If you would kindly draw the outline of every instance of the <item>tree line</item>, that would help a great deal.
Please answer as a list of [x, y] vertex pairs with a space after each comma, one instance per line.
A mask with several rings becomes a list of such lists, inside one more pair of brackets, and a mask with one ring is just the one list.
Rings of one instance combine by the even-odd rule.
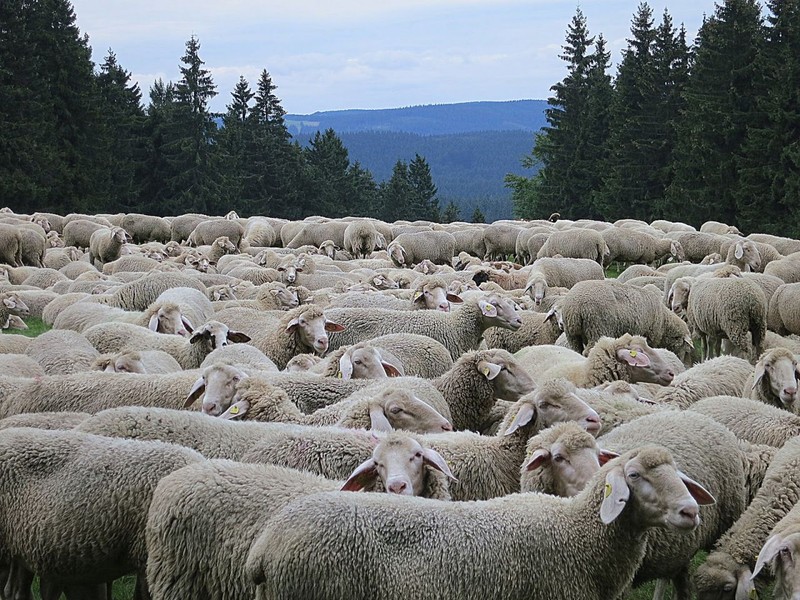
[[178, 82], [156, 81], [149, 90], [149, 101], [145, 106], [141, 91], [110, 49], [97, 69], [92, 61], [88, 36], [80, 34], [70, 0], [4, 0], [0, 5], [0, 203], [18, 212], [140, 212], [163, 216], [187, 213], [224, 214], [233, 208], [242, 215], [258, 214], [297, 219], [313, 214], [334, 217], [349, 215], [373, 216], [387, 220], [458, 218], [456, 206], [440, 209], [428, 162], [417, 153], [411, 161], [397, 161], [388, 180], [378, 183], [367, 169], [349, 159], [347, 150], [333, 129], [317, 133], [305, 147], [293, 140], [284, 121], [284, 112], [268, 71], [263, 69], [254, 88], [241, 76], [222, 115], [213, 113], [208, 106], [217, 93], [210, 71], [204, 67], [198, 38], [192, 36], [186, 43]]
[[566, 62], [568, 76], [553, 86], [546, 113], [547, 125], [536, 137], [533, 151], [524, 157], [522, 165], [539, 170], [530, 177], [510, 175], [506, 180], [512, 191], [515, 215], [521, 218], [544, 218], [557, 211], [565, 218], [598, 218], [608, 220], [630, 217], [648, 221], [659, 218], [681, 221], [697, 226], [710, 218], [736, 225], [743, 231], [756, 231], [798, 237], [800, 228], [800, 0], [767, 0], [765, 16], [756, 0], [725, 0], [705, 19], [691, 48], [687, 43], [685, 29], [675, 27], [667, 10], [656, 26], [649, 4], [641, 3], [632, 19], [631, 34], [614, 79], [608, 74], [610, 57], [602, 35], [590, 36], [584, 15], [578, 9], [568, 28], [561, 58]]

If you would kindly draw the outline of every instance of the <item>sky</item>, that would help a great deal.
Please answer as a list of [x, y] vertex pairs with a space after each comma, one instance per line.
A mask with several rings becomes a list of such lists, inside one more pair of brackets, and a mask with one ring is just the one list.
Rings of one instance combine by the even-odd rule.
[[[200, 57], [212, 74], [218, 94], [209, 105], [212, 111], [224, 112], [234, 85], [243, 75], [254, 89], [263, 68], [270, 73], [283, 108], [292, 115], [343, 109], [374, 109], [487, 100], [547, 99], [550, 86], [564, 78], [567, 69], [559, 56], [567, 28], [579, 5], [586, 16], [590, 35], [603, 34], [616, 65], [630, 35], [630, 22], [640, 0], [438, 0], [137, 0], [72, 0], [80, 30], [89, 36], [95, 63], [100, 64], [111, 47], [119, 63], [139, 83], [146, 104], [154, 80], [177, 81], [186, 42], [193, 34], [200, 42]], [[676, 25], [685, 24], [691, 43], [704, 16], [714, 14], [715, 0], [650, 0], [657, 25], [666, 7]]]

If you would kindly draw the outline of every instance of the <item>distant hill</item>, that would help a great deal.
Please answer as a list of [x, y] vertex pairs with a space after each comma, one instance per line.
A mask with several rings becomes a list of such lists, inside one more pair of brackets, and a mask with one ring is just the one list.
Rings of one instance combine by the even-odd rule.
[[545, 100], [518, 100], [501, 102], [473, 102], [453, 104], [427, 105], [388, 109], [370, 110], [348, 110], [319, 112], [308, 115], [285, 115], [285, 121], [292, 134], [307, 134], [332, 128], [338, 133], [365, 132], [401, 132], [425, 135], [441, 135], [485, 131], [536, 131], [545, 125], [544, 110], [547, 104]]
[[462, 219], [469, 219], [475, 207], [479, 206], [489, 220], [511, 217], [510, 191], [505, 187], [503, 179], [507, 173], [531, 175], [520, 168], [521, 158], [532, 150], [534, 133], [545, 125], [544, 110], [547, 105], [545, 100], [520, 100], [504, 102], [476, 102], [459, 104], [418, 106], [405, 108], [374, 110], [352, 110], [320, 112], [309, 115], [285, 115], [285, 121], [290, 131], [304, 145], [316, 132], [332, 128], [347, 147], [352, 162], [357, 161], [371, 171], [377, 182], [388, 179], [397, 160], [410, 161], [417, 152], [428, 161], [442, 207], [451, 199], [460, 207]]

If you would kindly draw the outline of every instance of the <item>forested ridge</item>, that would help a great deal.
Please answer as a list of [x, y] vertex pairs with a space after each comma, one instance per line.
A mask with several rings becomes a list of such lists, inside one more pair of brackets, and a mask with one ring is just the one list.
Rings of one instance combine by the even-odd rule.
[[[658, 20], [645, 2], [635, 12], [627, 45], [613, 77], [603, 35], [592, 36], [580, 9], [569, 25], [562, 55], [568, 75], [552, 87], [543, 128], [538, 134], [518, 133], [528, 138], [525, 151], [518, 136], [520, 169], [498, 167], [500, 154], [509, 152], [507, 132], [416, 135], [398, 132], [363, 134], [346, 130], [364, 111], [339, 111], [341, 132], [326, 127], [307, 140], [293, 137], [274, 82], [266, 68], [255, 83], [240, 78], [222, 115], [210, 111], [209, 102], [218, 92], [202, 58], [200, 40], [191, 36], [180, 60], [181, 78], [176, 82], [156, 81], [144, 95], [110, 49], [99, 66], [92, 62], [88, 36], [79, 32], [70, 0], [6, 0], [0, 6], [0, 203], [18, 211], [142, 212], [166, 216], [189, 212], [223, 214], [232, 208], [244, 215], [259, 213], [283, 217], [369, 215], [385, 219], [476, 219], [509, 216], [501, 185], [509, 186], [517, 218], [545, 217], [558, 210], [564, 218], [669, 218], [697, 225], [710, 218], [726, 221], [744, 230], [797, 236], [800, 183], [800, 0], [725, 0], [704, 22], [693, 44], [665, 11]], [[418, 107], [418, 118], [429, 118], [433, 107]]]
[[657, 25], [649, 5], [641, 3], [632, 21], [631, 32], [614, 80], [609, 73], [609, 57], [602, 35], [591, 36], [584, 16], [579, 9], [569, 26], [561, 58], [566, 62], [568, 76], [551, 88], [546, 125], [524, 163], [540, 170], [529, 177], [508, 176], [513, 192], [516, 217], [544, 217], [557, 210], [564, 218], [643, 219], [669, 218], [697, 226], [709, 219], [724, 221], [746, 232], [759, 231], [792, 236], [800, 235], [800, 39], [800, 2], [796, 0], [768, 0], [764, 7], [753, 0], [728, 0], [718, 3], [714, 14], [706, 17], [693, 44], [688, 46], [684, 29], [675, 27], [666, 11]]

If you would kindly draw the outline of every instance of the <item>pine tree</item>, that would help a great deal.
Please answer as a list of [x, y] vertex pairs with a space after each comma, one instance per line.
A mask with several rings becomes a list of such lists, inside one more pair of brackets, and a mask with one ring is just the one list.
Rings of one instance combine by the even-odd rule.
[[140, 180], [139, 211], [148, 214], [160, 215], [169, 214], [178, 214], [178, 209], [174, 204], [169, 184], [174, 178], [174, 167], [169, 157], [169, 145], [176, 107], [174, 96], [174, 85], [158, 78], [149, 90], [149, 102], [146, 112], [144, 132], [145, 139], [144, 166]]
[[736, 191], [741, 184], [737, 156], [742, 153], [748, 128], [758, 124], [761, 118], [756, 109], [755, 103], [763, 84], [762, 74], [758, 70], [757, 58], [764, 44], [764, 34], [759, 5], [755, 0], [726, 0], [702, 26], [698, 35], [695, 56], [685, 94], [686, 106], [678, 126], [678, 138], [674, 154], [674, 178], [668, 191], [668, 205], [680, 207], [687, 222], [697, 226], [710, 219], [738, 225]]
[[470, 221], [472, 223], [485, 223], [485, 217], [479, 206], [476, 206], [472, 214]]
[[209, 101], [217, 94], [210, 71], [202, 67], [204, 63], [199, 56], [200, 42], [194, 35], [186, 43], [186, 52], [181, 59], [180, 71], [182, 76], [174, 88], [175, 109], [172, 113], [171, 134], [167, 146], [175, 177], [170, 182], [172, 210], [184, 212], [197, 212], [211, 214], [224, 214], [230, 208], [222, 200], [220, 156], [216, 153], [217, 148], [215, 143], [217, 128], [214, 119], [208, 108]]
[[131, 74], [120, 66], [113, 51], [110, 48], [96, 77], [100, 100], [101, 130], [99, 136], [100, 150], [98, 158], [100, 186], [107, 191], [108, 202], [105, 208], [110, 211], [135, 212], [138, 208], [140, 181], [144, 165], [144, 110], [141, 103], [141, 92], [137, 83], [131, 81]]
[[460, 216], [460, 212], [459, 209], [451, 199], [446, 206], [442, 214], [441, 221], [443, 223], [451, 223], [459, 220]]
[[255, 95], [246, 79], [241, 75], [231, 94], [231, 101], [226, 108], [226, 113], [222, 116], [223, 126], [219, 133], [218, 137], [224, 163], [224, 192], [228, 203], [245, 214], [249, 214], [247, 203], [244, 197], [244, 190], [247, 164], [250, 159], [248, 152], [251, 132], [248, 126], [248, 120], [250, 113], [250, 103]]
[[382, 210], [379, 217], [388, 222], [399, 220], [415, 220], [412, 212], [414, 208], [412, 201], [414, 190], [409, 179], [408, 164], [399, 159], [395, 164], [390, 179], [381, 185], [381, 194]]
[[302, 215], [315, 214], [331, 217], [345, 216], [349, 214], [350, 190], [348, 179], [348, 173], [350, 166], [348, 152], [341, 140], [331, 128], [322, 133], [317, 132], [304, 152], [308, 179], [310, 185], [309, 196], [301, 208]]
[[425, 158], [416, 153], [414, 158], [408, 165], [407, 177], [412, 190], [411, 208], [411, 220], [421, 219], [435, 222], [439, 221], [439, 203], [436, 195], [438, 191], [432, 179], [430, 168]]
[[763, 122], [751, 125], [747, 131], [747, 136], [739, 162], [740, 186], [735, 191], [738, 223], [743, 230], [764, 232], [793, 237], [800, 235], [798, 199], [800, 194], [800, 104], [797, 91], [800, 87], [800, 2], [796, 0], [770, 0], [767, 4], [770, 10], [764, 52], [758, 57], [757, 70], [764, 75], [766, 91], [757, 98], [758, 113], [764, 116]]

